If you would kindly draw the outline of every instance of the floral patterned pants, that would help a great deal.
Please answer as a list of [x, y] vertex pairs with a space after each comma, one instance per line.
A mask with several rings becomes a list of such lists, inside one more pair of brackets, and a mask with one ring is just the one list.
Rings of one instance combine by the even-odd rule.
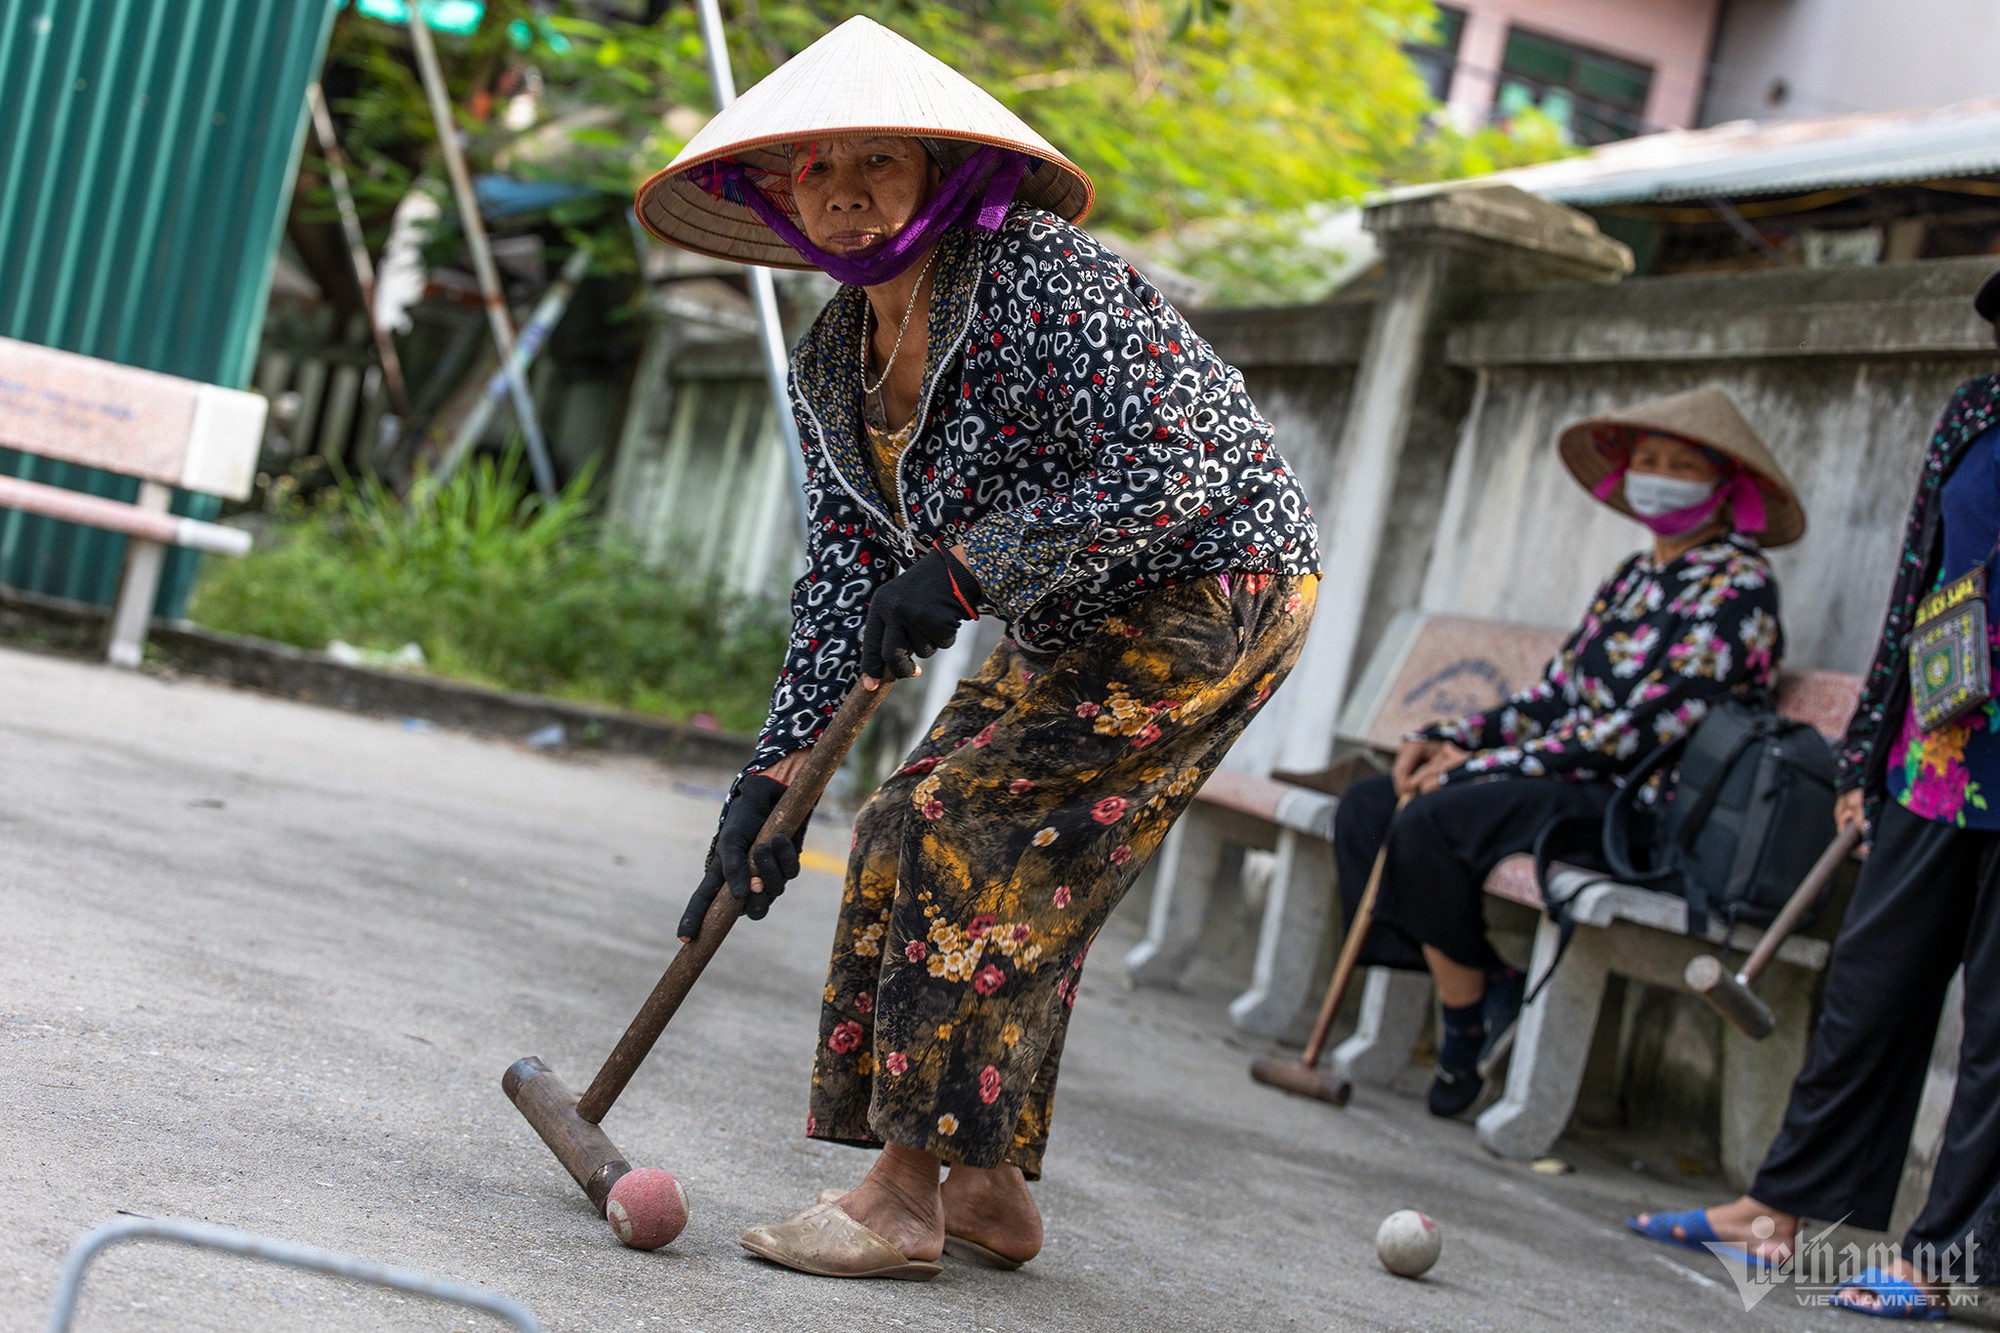
[[874, 795], [858, 817], [822, 1013], [808, 1127], [810, 1136], [870, 1148], [888, 1141], [980, 1168], [1012, 1163], [1038, 1179], [1065, 1028], [1090, 942], [1176, 818], [1298, 658], [1314, 606], [1317, 578], [1237, 574], [1152, 591], [1060, 655], [1035, 660], [1007, 641], [958, 689], [902, 767]]

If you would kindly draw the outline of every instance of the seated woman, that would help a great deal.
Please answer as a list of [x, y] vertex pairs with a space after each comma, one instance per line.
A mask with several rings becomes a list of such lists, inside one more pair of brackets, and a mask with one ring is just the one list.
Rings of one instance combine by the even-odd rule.
[[1806, 526], [1792, 486], [1724, 392], [1708, 386], [1588, 419], [1565, 429], [1558, 443], [1565, 464], [1593, 495], [1652, 530], [1653, 546], [1626, 559], [1597, 592], [1585, 617], [1536, 683], [1489, 712], [1429, 726], [1404, 742], [1390, 774], [1356, 784], [1338, 807], [1333, 850], [1345, 912], [1351, 922], [1379, 850], [1386, 849], [1373, 926], [1360, 958], [1365, 964], [1430, 970], [1443, 1008], [1444, 1039], [1428, 1101], [1434, 1115], [1457, 1115], [1478, 1100], [1482, 1056], [1518, 1015], [1524, 985], [1487, 942], [1482, 884], [1502, 858], [1531, 850], [1541, 829], [1557, 818], [1599, 818], [1621, 779], [1658, 747], [1686, 735], [1716, 699], [1773, 687], [1783, 644], [1776, 582], [1753, 533], [1775, 547], [1798, 539]]
[[[1871, 845], [1829, 960], [1819, 1018], [1781, 1128], [1747, 1194], [1723, 1206], [1635, 1217], [1629, 1225], [1650, 1238], [1692, 1248], [1717, 1244], [1742, 1247], [1760, 1265], [1784, 1262], [1794, 1246], [1802, 1216], [1878, 1231], [1888, 1228], [1951, 977], [1964, 969], [1964, 1030], [1955, 1089], [1925, 1206], [1903, 1237], [1898, 1260], [1848, 1277], [1831, 1299], [1846, 1308], [1884, 1317], [1941, 1319], [1948, 1284], [2000, 1286], [2000, 1003], [2000, 804], [1981, 794], [2000, 782], [2000, 702], [1972, 696], [1966, 713], [1939, 715], [1913, 698], [1912, 646], [1928, 594], [1984, 570], [1988, 625], [1996, 623], [1992, 573], [2000, 528], [2000, 375], [1986, 374], [1960, 385], [1943, 412], [1924, 458], [1880, 641], [1844, 743], [1837, 819], [1843, 828], [1865, 822]], [[2000, 272], [1981, 286], [1974, 307], [1988, 321], [2000, 320]]]

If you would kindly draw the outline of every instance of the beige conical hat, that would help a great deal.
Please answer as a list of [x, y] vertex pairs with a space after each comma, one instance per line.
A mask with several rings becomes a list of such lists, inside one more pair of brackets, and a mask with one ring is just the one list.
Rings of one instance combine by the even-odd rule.
[[[1721, 387], [1710, 385], [1588, 417], [1565, 428], [1558, 437], [1558, 448], [1571, 473], [1594, 495], [1597, 484], [1625, 463], [1635, 436], [1646, 431], [1668, 434], [1717, 451], [1739, 462], [1753, 477], [1764, 500], [1766, 525], [1762, 533], [1752, 533], [1767, 549], [1797, 541], [1806, 531], [1806, 518], [1795, 489], [1770, 452]], [[1621, 486], [1605, 502], [1632, 516]]]
[[962, 144], [965, 156], [982, 144], [1012, 149], [1039, 160], [1023, 179], [1015, 197], [1075, 221], [1089, 212], [1095, 190], [1084, 172], [988, 93], [917, 46], [868, 17], [856, 16], [841, 24], [759, 82], [700, 129], [669, 166], [642, 184], [634, 206], [645, 228], [665, 241], [714, 257], [779, 268], [809, 269], [814, 266], [775, 234], [745, 205], [712, 196], [688, 176], [690, 169], [721, 159], [731, 159], [768, 177], [764, 192], [790, 212], [787, 144], [823, 137], [861, 133], [923, 136]]

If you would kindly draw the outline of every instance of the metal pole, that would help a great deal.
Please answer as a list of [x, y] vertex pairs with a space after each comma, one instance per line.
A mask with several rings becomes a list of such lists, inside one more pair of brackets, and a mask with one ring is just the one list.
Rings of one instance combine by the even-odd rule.
[[428, 99], [485, 304], [492, 333], [527, 447], [538, 490], [547, 498], [557, 494], [553, 470], [527, 386], [514, 357], [514, 334], [501, 283], [479, 212], [477, 200], [458, 140], [457, 131], [431, 34], [421, 14], [421, 0], [411, 0], [407, 6], [412, 43]]
[[[573, 252], [522, 328], [515, 349], [515, 362], [523, 375], [531, 367], [555, 325], [560, 321], [592, 259], [589, 249], [581, 248]], [[455, 433], [431, 480], [434, 485], [443, 485], [475, 445], [489, 423], [500, 399], [507, 395], [507, 378], [503, 372], [494, 372], [478, 402]]]
[[[792, 489], [803, 527], [806, 520], [804, 489], [806, 477], [796, 424], [790, 406], [788, 388], [788, 357], [770, 269], [746, 264], [753, 301], [761, 331], [761, 345], [775, 415], [794, 484]], [[718, 0], [696, 0], [718, 108], [725, 109], [735, 101], [736, 91]]]
[[412, 413], [400, 361], [390, 330], [378, 319], [375, 309], [376, 276], [364, 237], [341, 150], [320, 84], [314, 81], [307, 90], [311, 113], [331, 184], [387, 388], [397, 416], [406, 422]]
[[98, 1253], [115, 1244], [142, 1239], [156, 1239], [253, 1258], [353, 1280], [486, 1312], [506, 1321], [522, 1333], [539, 1333], [540, 1325], [532, 1312], [515, 1300], [488, 1289], [330, 1251], [191, 1220], [128, 1216], [114, 1219], [85, 1234], [72, 1246], [60, 1275], [47, 1326], [48, 1333], [66, 1333], [71, 1327], [85, 1271]]

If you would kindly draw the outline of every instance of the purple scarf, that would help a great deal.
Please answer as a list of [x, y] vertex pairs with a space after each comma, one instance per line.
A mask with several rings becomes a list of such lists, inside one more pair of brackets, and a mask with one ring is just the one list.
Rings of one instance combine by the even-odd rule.
[[716, 197], [744, 205], [794, 249], [842, 284], [867, 287], [890, 281], [910, 267], [946, 227], [961, 221], [977, 206], [972, 225], [980, 231], [997, 231], [1025, 173], [1042, 165], [1019, 152], [983, 145], [948, 175], [914, 218], [890, 239], [859, 255], [839, 256], [816, 247], [784, 211], [759, 188], [750, 169], [733, 160], [722, 159], [694, 168], [689, 174], [700, 188]]

